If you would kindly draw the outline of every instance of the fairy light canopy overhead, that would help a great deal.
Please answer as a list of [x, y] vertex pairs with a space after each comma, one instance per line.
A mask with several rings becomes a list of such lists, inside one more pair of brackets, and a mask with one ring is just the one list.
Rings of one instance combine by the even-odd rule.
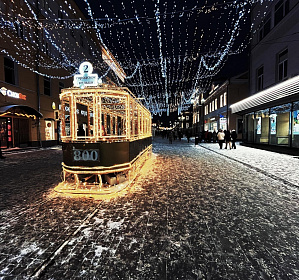
[[[60, 54], [61, 60], [46, 64], [48, 68], [58, 68], [73, 69], [73, 75], [81, 62], [76, 60], [74, 51], [64, 49], [62, 45], [55, 40], [60, 33], [67, 40], [71, 33], [64, 30], [78, 29], [88, 32], [92, 28], [96, 33], [97, 38], [105, 48], [111, 52], [125, 73], [123, 81], [119, 78], [119, 84], [125, 84], [136, 96], [140, 98], [153, 114], [162, 114], [162, 112], [181, 111], [184, 106], [190, 104], [192, 100], [210, 87], [212, 79], [220, 72], [229, 58], [241, 53], [245, 50], [250, 40], [250, 8], [257, 3], [269, 3], [273, 0], [236, 0], [232, 1], [202, 0], [193, 1], [185, 0], [108, 0], [104, 1], [90, 0], [75, 0], [77, 4], [85, 15], [86, 19], [78, 20], [72, 19], [71, 1], [65, 0], [68, 10], [61, 10], [60, 14], [64, 16], [63, 24], [57, 24], [52, 15], [42, 20], [37, 19], [33, 10], [30, 17], [36, 20], [48, 38], [48, 42], [53, 45]], [[94, 47], [94, 52], [92, 64], [97, 65], [102, 57]], [[1, 25], [6, 25], [15, 20], [2, 14]], [[30, 25], [30, 20], [17, 19], [22, 25]], [[107, 65], [102, 66], [103, 76], [107, 71]], [[23, 1], [29, 5], [27, 0]]]

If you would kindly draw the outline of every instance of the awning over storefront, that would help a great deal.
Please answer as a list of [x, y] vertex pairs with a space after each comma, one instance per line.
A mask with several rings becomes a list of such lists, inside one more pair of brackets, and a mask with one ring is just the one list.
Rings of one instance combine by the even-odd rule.
[[42, 118], [43, 116], [40, 112], [33, 108], [29, 106], [23, 105], [7, 105], [9, 106], [4, 106], [0, 107], [0, 115], [2, 114], [6, 114], [23, 115], [28, 117], [33, 116]]
[[238, 102], [230, 106], [232, 113], [236, 113], [250, 109], [253, 109], [264, 104], [297, 94], [299, 93], [299, 76], [296, 76], [267, 89]]

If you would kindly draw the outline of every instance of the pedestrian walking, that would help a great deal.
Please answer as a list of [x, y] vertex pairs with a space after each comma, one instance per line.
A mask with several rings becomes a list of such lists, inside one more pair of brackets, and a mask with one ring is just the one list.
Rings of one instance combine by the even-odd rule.
[[207, 142], [210, 143], [211, 143], [212, 136], [212, 132], [210, 130], [208, 133], [208, 138]]
[[232, 142], [232, 149], [236, 149], [236, 147], [235, 143], [237, 138], [237, 134], [235, 130], [232, 130], [231, 136]]
[[168, 135], [169, 143], [172, 144], [173, 140], [173, 134], [172, 130], [170, 130]]
[[224, 141], [225, 134], [224, 133], [220, 128], [217, 134], [218, 141], [220, 149], [222, 149]]
[[182, 138], [182, 133], [180, 129], [178, 132], [178, 137], [180, 142]]
[[224, 132], [225, 136], [224, 140], [225, 138], [225, 142], [226, 144], [225, 149], [227, 149], [228, 144], [230, 149], [231, 149], [231, 134], [229, 130], [225, 130]]
[[208, 131], [207, 129], [204, 133], [204, 142], [207, 143], [208, 141]]
[[214, 128], [213, 135], [213, 143], [216, 143], [217, 141], [217, 133], [215, 129]]
[[190, 141], [190, 133], [188, 129], [186, 132], [186, 137], [189, 144]]

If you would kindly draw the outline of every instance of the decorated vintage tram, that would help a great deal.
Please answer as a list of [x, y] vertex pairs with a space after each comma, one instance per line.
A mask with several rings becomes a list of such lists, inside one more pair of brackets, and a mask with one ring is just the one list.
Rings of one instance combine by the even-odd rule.
[[131, 92], [126, 88], [106, 84], [102, 84], [95, 87], [89, 87], [81, 89], [77, 87], [63, 89], [60, 95], [61, 105], [60, 115], [61, 123], [61, 135], [63, 155], [63, 181], [54, 189], [59, 192], [80, 193], [112, 193], [127, 187], [134, 179], [144, 162], [150, 157], [152, 146], [151, 123], [151, 114]]

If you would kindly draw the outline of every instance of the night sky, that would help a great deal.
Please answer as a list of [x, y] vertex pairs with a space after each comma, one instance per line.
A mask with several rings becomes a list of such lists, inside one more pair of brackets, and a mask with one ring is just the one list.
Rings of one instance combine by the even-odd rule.
[[154, 114], [160, 110], [165, 112], [168, 106], [175, 109], [189, 103], [196, 89], [201, 93], [209, 89], [212, 81], [216, 79], [223, 79], [246, 71], [248, 64], [248, 51], [250, 24], [249, 4], [242, 7], [226, 1], [186, 1], [176, 0], [172, 1], [160, 0], [153, 1], [143, 0], [122, 1], [116, 0], [100, 1], [89, 1], [90, 10], [85, 0], [75, 0], [88, 19], [92, 11], [93, 21], [98, 23], [98, 31], [102, 39], [103, 44], [112, 52], [127, 74], [126, 85], [139, 97], [144, 97], [148, 103], [146, 104]]

